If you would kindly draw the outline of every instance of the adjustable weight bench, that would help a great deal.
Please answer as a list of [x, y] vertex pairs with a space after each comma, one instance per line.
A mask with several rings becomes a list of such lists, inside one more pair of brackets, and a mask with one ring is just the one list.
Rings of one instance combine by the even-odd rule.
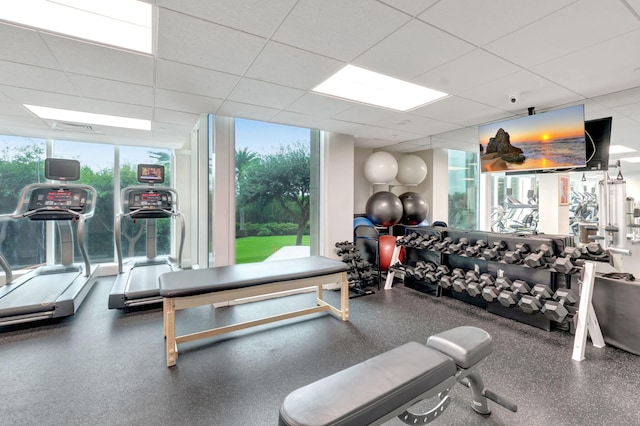
[[[178, 354], [178, 344], [214, 336], [238, 330], [304, 315], [326, 311], [343, 320], [348, 321], [348, 283], [346, 273], [348, 265], [340, 261], [321, 256], [224, 266], [203, 269], [183, 270], [162, 274], [159, 278], [160, 294], [163, 298], [163, 316], [166, 345], [167, 367], [176, 365]], [[210, 304], [233, 301], [242, 298], [266, 295], [310, 287], [316, 287], [316, 306], [236, 324], [218, 327], [181, 336], [176, 336], [175, 315], [178, 310]], [[340, 283], [340, 307], [335, 307], [323, 299], [323, 285]]]
[[[487, 397], [515, 413], [517, 406], [485, 388], [481, 377], [475, 369], [493, 350], [492, 338], [486, 331], [475, 327], [462, 326], [429, 337], [426, 346], [416, 342], [410, 342], [363, 362], [295, 390], [286, 397], [280, 409], [279, 426], [324, 426], [335, 425], [346, 426], [379, 425], [396, 416], [406, 424], [425, 424], [437, 418], [450, 403], [448, 393], [455, 383], [459, 382], [471, 388], [473, 409], [481, 415], [490, 415]], [[407, 410], [417, 403], [435, 396], [439, 399], [436, 406], [425, 413], [415, 414]]]

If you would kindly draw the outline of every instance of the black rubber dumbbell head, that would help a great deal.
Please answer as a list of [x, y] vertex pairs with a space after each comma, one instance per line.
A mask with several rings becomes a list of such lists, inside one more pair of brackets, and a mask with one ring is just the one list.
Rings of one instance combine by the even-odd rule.
[[549, 319], [556, 322], [562, 322], [568, 314], [568, 311], [564, 305], [572, 305], [578, 302], [578, 297], [571, 289], [561, 288], [556, 291], [553, 296], [553, 300], [547, 301], [541, 309], [541, 312]]
[[527, 295], [523, 295], [518, 303], [518, 305], [523, 312], [529, 314], [533, 314], [540, 311], [542, 307], [542, 301], [551, 298], [551, 290], [548, 285], [541, 284], [537, 284], [531, 289], [531, 294]]

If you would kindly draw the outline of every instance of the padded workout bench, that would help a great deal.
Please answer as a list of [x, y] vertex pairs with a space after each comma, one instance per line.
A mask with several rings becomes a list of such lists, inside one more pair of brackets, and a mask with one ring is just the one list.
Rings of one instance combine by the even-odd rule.
[[[485, 389], [482, 378], [474, 368], [493, 351], [492, 337], [482, 329], [469, 326], [462, 326], [429, 337], [426, 346], [416, 342], [410, 342], [356, 365], [319, 380], [294, 391], [286, 397], [280, 409], [279, 426], [378, 425], [396, 416], [406, 424], [425, 424], [437, 418], [449, 404], [448, 392], [458, 381], [472, 389], [472, 408], [477, 412], [484, 415], [490, 414], [487, 397], [513, 412], [517, 411], [516, 405]], [[439, 396], [438, 404], [426, 413], [414, 414], [407, 410], [420, 401]]]
[[[327, 311], [345, 321], [348, 321], [348, 283], [346, 275], [348, 265], [340, 261], [320, 256], [225, 266], [204, 269], [184, 270], [162, 274], [159, 278], [160, 294], [163, 298], [164, 333], [166, 340], [167, 367], [176, 365], [178, 354], [177, 344], [214, 336], [276, 321], [319, 312]], [[243, 298], [266, 295], [309, 287], [316, 287], [316, 302], [317, 306], [236, 324], [218, 327], [181, 336], [176, 336], [175, 313], [179, 310], [215, 303], [227, 302]], [[340, 283], [340, 309], [323, 300], [323, 284]]]

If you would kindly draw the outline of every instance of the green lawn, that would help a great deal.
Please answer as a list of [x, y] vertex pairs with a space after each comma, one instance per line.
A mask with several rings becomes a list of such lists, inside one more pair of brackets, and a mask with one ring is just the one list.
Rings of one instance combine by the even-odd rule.
[[[290, 235], [288, 236], [247, 237], [236, 239], [236, 264], [262, 261], [282, 247], [287, 246], [296, 246], [296, 235]], [[308, 235], [303, 236], [302, 245], [307, 246], [311, 243]]]

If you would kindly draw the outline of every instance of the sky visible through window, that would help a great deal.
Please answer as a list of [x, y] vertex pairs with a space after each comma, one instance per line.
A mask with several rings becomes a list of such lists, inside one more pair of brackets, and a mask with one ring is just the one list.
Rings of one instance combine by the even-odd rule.
[[309, 143], [310, 139], [310, 129], [304, 128], [243, 119], [236, 119], [236, 151], [242, 150], [246, 148], [251, 152], [261, 155], [277, 152], [281, 146], [286, 146], [298, 141]]

